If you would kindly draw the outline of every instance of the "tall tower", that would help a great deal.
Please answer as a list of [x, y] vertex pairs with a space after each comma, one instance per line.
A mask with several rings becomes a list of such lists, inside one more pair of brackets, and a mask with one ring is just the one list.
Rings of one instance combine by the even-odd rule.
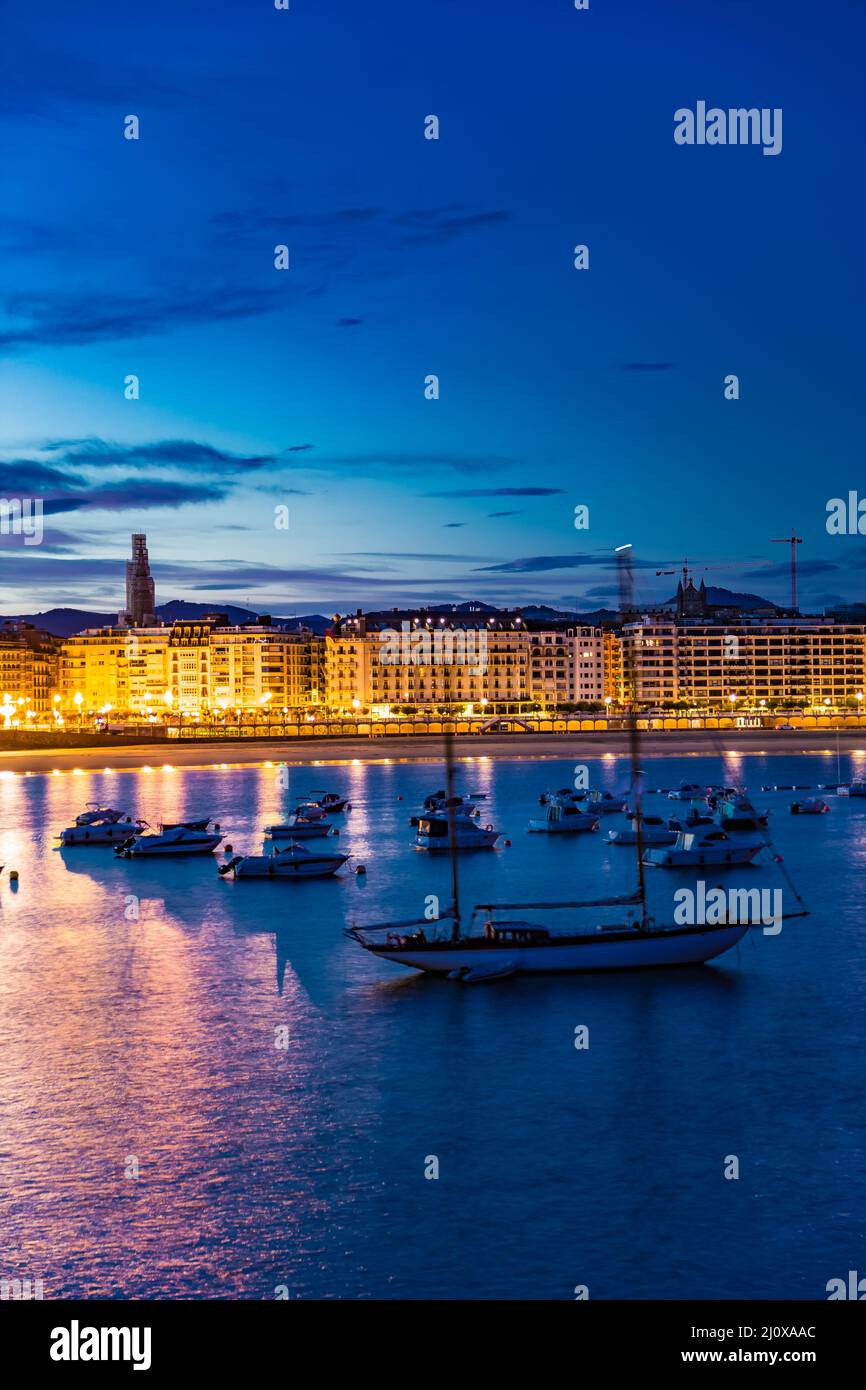
[[145, 533], [132, 534], [132, 559], [126, 562], [126, 610], [122, 617], [125, 625], [135, 627], [155, 626], [156, 622], [155, 607], [155, 590], [154, 581], [151, 575]]

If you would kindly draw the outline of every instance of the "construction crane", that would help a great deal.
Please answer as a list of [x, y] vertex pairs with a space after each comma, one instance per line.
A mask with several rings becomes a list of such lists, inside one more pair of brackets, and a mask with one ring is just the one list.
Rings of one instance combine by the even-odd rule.
[[791, 549], [791, 607], [794, 614], [798, 613], [796, 576], [797, 558], [797, 545], [803, 543], [803, 538], [797, 537], [793, 527], [791, 535], [785, 538], [773, 538], [771, 543], [780, 543], [790, 545]]

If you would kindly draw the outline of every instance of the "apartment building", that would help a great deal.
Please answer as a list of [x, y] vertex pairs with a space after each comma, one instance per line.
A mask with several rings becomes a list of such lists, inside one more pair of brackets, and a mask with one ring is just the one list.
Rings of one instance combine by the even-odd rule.
[[729, 705], [789, 704], [796, 707], [852, 704], [866, 692], [866, 626], [827, 619], [805, 617], [718, 623], [675, 622], [666, 618], [645, 616], [638, 622], [626, 624], [623, 630], [623, 665], [628, 697], [647, 707], [683, 701], [695, 707], [720, 708]]
[[153, 628], [116, 627], [88, 630], [63, 641], [60, 655], [58, 685], [62, 712], [134, 714], [148, 717], [171, 713], [202, 717], [210, 713], [294, 710], [321, 702], [324, 641], [307, 632], [290, 633], [271, 625], [267, 619], [254, 626], [232, 627], [220, 621], [223, 615], [215, 615]]
[[[51, 709], [57, 682], [60, 643], [58, 639], [29, 623], [9, 620], [0, 624], [0, 697], [5, 712], [4, 719], [26, 721], [28, 710], [35, 716], [47, 714]], [[17, 713], [11, 714], [13, 707]]]
[[518, 612], [490, 614], [489, 609], [467, 605], [452, 616], [439, 610], [399, 610], [337, 619], [326, 639], [326, 682], [328, 706], [339, 711], [366, 709], [382, 712], [405, 708], [432, 711], [443, 708], [464, 708], [476, 713], [520, 713], [540, 705], [545, 709], [582, 701], [601, 704], [604, 698], [604, 641], [600, 629], [561, 625], [554, 630], [525, 621]]

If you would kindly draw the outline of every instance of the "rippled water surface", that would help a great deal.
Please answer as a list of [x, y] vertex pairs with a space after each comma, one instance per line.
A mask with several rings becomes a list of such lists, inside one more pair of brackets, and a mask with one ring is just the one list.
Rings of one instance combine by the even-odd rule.
[[[771, 938], [755, 931], [714, 966], [643, 974], [521, 978], [470, 988], [415, 975], [369, 957], [340, 933], [345, 923], [419, 915], [429, 894], [449, 900], [449, 863], [413, 850], [408, 816], [444, 776], [431, 764], [364, 764], [291, 771], [291, 793], [279, 789], [275, 767], [0, 777], [0, 1276], [44, 1279], [45, 1297], [271, 1297], [283, 1285], [291, 1297], [568, 1298], [584, 1283], [593, 1297], [825, 1297], [826, 1280], [866, 1266], [866, 1121], [864, 1117], [866, 802], [834, 798], [824, 818], [790, 817], [791, 792], [756, 792], [764, 784], [835, 782], [836, 754], [792, 758], [648, 759], [648, 786], [674, 786], [680, 778], [745, 783], [772, 812], [771, 837], [812, 912]], [[320, 783], [350, 795], [352, 812], [336, 818], [351, 864], [338, 879], [297, 883], [221, 881], [215, 859], [120, 862], [109, 848], [56, 850], [55, 834], [94, 798], [153, 819], [212, 814], [236, 850], [260, 850], [262, 827]], [[634, 865], [629, 851], [604, 847], [600, 835], [552, 838], [525, 833], [540, 791], [571, 783], [574, 763], [470, 760], [459, 765], [460, 789], [488, 793], [488, 819], [513, 843], [461, 859], [463, 902], [579, 896], [624, 888]], [[594, 784], [624, 789], [626, 765], [610, 758], [590, 763]], [[650, 884], [657, 912], [672, 901], [670, 876], [657, 870]], [[748, 880], [790, 891], [773, 864]], [[842, 756], [841, 775], [863, 774], [862, 759]], [[726, 1156], [739, 1157], [740, 1180], [724, 1180]], [[589, 1026], [589, 1050], [574, 1049], [577, 1025]], [[439, 1159], [439, 1180], [424, 1179], [429, 1156]], [[673, 809], [652, 797], [647, 810]]]

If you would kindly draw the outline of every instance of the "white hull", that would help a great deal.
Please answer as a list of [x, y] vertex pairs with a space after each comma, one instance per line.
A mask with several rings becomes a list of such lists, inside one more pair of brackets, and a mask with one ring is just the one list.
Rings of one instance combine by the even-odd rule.
[[332, 827], [327, 823], [306, 824], [292, 826], [287, 824], [269, 826], [265, 828], [265, 837], [274, 840], [283, 840], [296, 841], [304, 839], [311, 839], [324, 838], [330, 834]]
[[282, 862], [276, 856], [248, 856], [241, 861], [233, 871], [236, 878], [295, 880], [304, 877], [321, 877], [334, 875], [346, 860], [347, 856], [336, 855], [323, 857], [312, 862], [308, 861]]
[[177, 841], [160, 845], [139, 841], [124, 852], [124, 857], [165, 857], [195, 854], [210, 854], [217, 848], [224, 836], [214, 835], [195, 841], [191, 840]]
[[552, 821], [533, 819], [529, 821], [529, 831], [535, 833], [549, 833], [554, 834], [591, 832], [598, 829], [598, 822], [593, 816], [579, 817], [571, 816], [558, 821]]
[[728, 849], [715, 849], [696, 852], [673, 848], [668, 850], [662, 849], [650, 850], [643, 858], [643, 863], [649, 867], [701, 867], [705, 866], [726, 867], [750, 864], [756, 856], [761, 846], [737, 846], [732, 844]]
[[[499, 836], [499, 832], [492, 831], [488, 832], [479, 830], [470, 836], [461, 833], [460, 827], [456, 827], [455, 848], [460, 851], [467, 850], [493, 848]], [[423, 849], [432, 852], [450, 852], [449, 837], [430, 837], [419, 833], [416, 837], [416, 845], [419, 849]]]
[[[642, 831], [640, 841], [643, 846], [665, 846], [674, 844], [677, 836], [675, 831], [660, 831], [646, 828]], [[606, 837], [607, 843], [633, 847], [637, 845], [638, 841], [637, 833], [631, 829], [621, 831], [610, 831]]]
[[77, 825], [63, 830], [59, 837], [62, 845], [68, 846], [121, 844], [137, 833], [137, 826], [129, 822], [106, 825]]
[[408, 947], [372, 951], [380, 958], [429, 973], [446, 974], [453, 972], [478, 971], [479, 975], [507, 964], [507, 974], [566, 973], [665, 967], [702, 963], [723, 954], [738, 943], [749, 928], [748, 924], [734, 924], [721, 928], [684, 928], [654, 934], [633, 932], [627, 938], [605, 939], [604, 933], [588, 934], [578, 942], [558, 944], [554, 941], [524, 947], [510, 942], [424, 949]]

